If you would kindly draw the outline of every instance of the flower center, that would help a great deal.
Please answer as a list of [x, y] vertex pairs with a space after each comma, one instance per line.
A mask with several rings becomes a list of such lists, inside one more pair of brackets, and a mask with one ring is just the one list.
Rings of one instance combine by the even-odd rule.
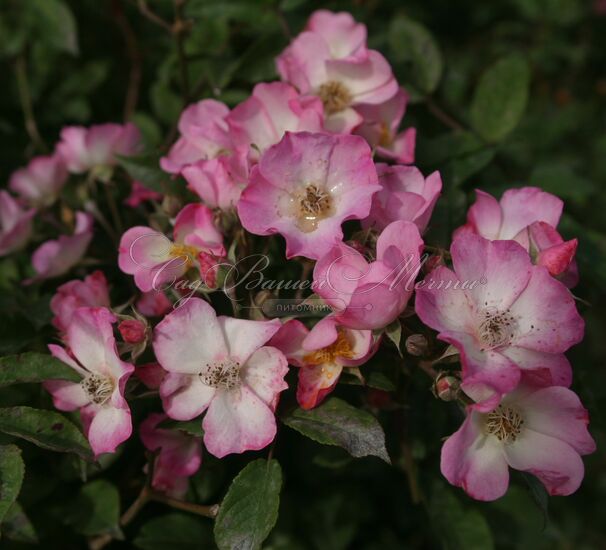
[[95, 404], [102, 405], [108, 401], [112, 394], [115, 387], [114, 382], [110, 377], [96, 373], [91, 373], [79, 383], [82, 387], [89, 397], [90, 401]]
[[484, 346], [481, 351], [497, 348], [511, 343], [516, 334], [517, 326], [517, 322], [508, 309], [504, 311], [498, 311], [492, 308], [488, 308], [483, 311], [480, 317], [480, 322], [478, 328], [478, 336], [481, 342]]
[[188, 267], [192, 265], [195, 261], [198, 256], [198, 250], [194, 246], [182, 244], [175, 243], [172, 244], [170, 249], [169, 254], [172, 258], [178, 258], [183, 260]]
[[199, 374], [201, 380], [205, 385], [217, 388], [230, 390], [240, 385], [240, 363], [231, 359], [204, 365], [206, 369]]
[[519, 412], [512, 408], [499, 405], [495, 410], [487, 414], [485, 427], [488, 434], [496, 436], [501, 441], [507, 444], [515, 442], [523, 427], [524, 420]]
[[340, 112], [348, 107], [353, 99], [351, 94], [347, 87], [338, 81], [328, 81], [319, 87], [318, 94], [322, 101], [326, 112], [328, 115]]
[[299, 229], [306, 233], [310, 232], [316, 229], [319, 221], [329, 216], [333, 213], [333, 203], [331, 195], [314, 184], [308, 184], [302, 193], [295, 198], [296, 214]]
[[380, 126], [380, 130], [379, 141], [378, 145], [386, 148], [391, 146], [393, 142], [390, 129], [386, 123], [382, 122]]
[[351, 344], [343, 330], [339, 329], [337, 339], [329, 346], [322, 348], [304, 356], [303, 361], [310, 365], [317, 365], [330, 363], [334, 363], [336, 358], [342, 358], [349, 359], [354, 357], [354, 353]]

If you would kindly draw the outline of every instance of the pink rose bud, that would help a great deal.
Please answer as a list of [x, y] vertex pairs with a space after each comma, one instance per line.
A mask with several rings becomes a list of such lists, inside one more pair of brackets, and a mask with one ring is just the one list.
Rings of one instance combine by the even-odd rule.
[[434, 393], [436, 397], [444, 401], [452, 401], [456, 400], [459, 394], [460, 381], [457, 377], [443, 373], [436, 379], [434, 386]]
[[119, 324], [118, 329], [124, 341], [128, 343], [135, 344], [141, 343], [145, 340], [147, 327], [143, 322], [135, 319], [123, 321]]
[[573, 239], [550, 247], [540, 251], [536, 260], [537, 265], [542, 265], [546, 267], [552, 276], [556, 276], [561, 274], [567, 270], [572, 262], [575, 256], [578, 243], [577, 239]]

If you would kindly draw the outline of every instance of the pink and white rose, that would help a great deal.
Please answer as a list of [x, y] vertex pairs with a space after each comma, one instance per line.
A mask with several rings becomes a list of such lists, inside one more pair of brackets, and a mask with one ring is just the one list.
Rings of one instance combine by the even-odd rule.
[[267, 150], [252, 171], [249, 185], [244, 191], [238, 205], [238, 213], [243, 226], [252, 233], [259, 235], [281, 234], [286, 240], [288, 258], [299, 255], [314, 259], [321, 257], [343, 238], [341, 224], [347, 220], [365, 218], [369, 213], [373, 194], [380, 189], [370, 149], [362, 138], [355, 136], [287, 132], [281, 141]]
[[506, 493], [509, 482], [509, 468], [533, 474], [542, 482], [550, 495], [568, 495], [578, 490], [584, 475], [584, 468], [581, 456], [594, 452], [595, 444], [587, 429], [588, 414], [576, 394], [566, 388], [555, 386], [540, 389], [523, 383], [515, 390], [505, 395], [498, 407], [482, 412], [468, 406], [466, 419], [458, 431], [448, 438], [442, 448], [441, 471], [451, 484], [461, 487], [473, 498], [485, 501], [495, 500]]
[[26, 245], [32, 233], [32, 220], [36, 212], [35, 209], [23, 209], [17, 200], [12, 197], [8, 192], [1, 190], [0, 193], [0, 257], [20, 249]]
[[121, 360], [117, 352], [112, 326], [117, 320], [110, 311], [104, 308], [79, 308], [74, 313], [65, 336], [66, 349], [54, 344], [49, 344], [49, 349], [54, 356], [75, 370], [82, 377], [80, 382], [57, 380], [45, 381], [44, 386], [52, 395], [55, 407], [63, 411], [73, 411], [79, 409], [84, 428], [95, 456], [105, 453], [114, 452], [117, 446], [129, 438], [132, 432], [131, 413], [124, 396], [125, 385], [135, 366]]
[[532, 265], [527, 252], [515, 241], [490, 241], [476, 235], [465, 234], [457, 238], [452, 245], [451, 250], [454, 271], [444, 266], [435, 269], [417, 286], [415, 307], [417, 314], [424, 323], [438, 331], [438, 338], [455, 346], [459, 351], [463, 368], [462, 389], [477, 402], [474, 406], [482, 411], [492, 410], [504, 394], [516, 388], [524, 371], [535, 384], [569, 386], [571, 382], [571, 367], [563, 352], [583, 339], [584, 323], [577, 311], [574, 298], [564, 285], [550, 276], [546, 268]]
[[274, 412], [280, 392], [287, 388], [284, 377], [288, 369], [286, 358], [278, 349], [265, 345], [280, 328], [280, 321], [251, 321], [222, 316], [218, 317], [211, 306], [200, 298], [192, 298], [159, 322], [154, 333], [153, 346], [158, 361], [168, 373], [162, 381], [160, 393], [167, 416], [177, 420], [192, 420], [206, 411], [202, 424], [205, 444], [210, 453], [220, 458], [228, 454], [262, 449], [274, 439], [276, 432]]
[[9, 188], [30, 204], [37, 207], [45, 207], [53, 203], [68, 179], [68, 172], [63, 160], [58, 154], [48, 156], [39, 156], [32, 159], [27, 166], [16, 171], [10, 176]]

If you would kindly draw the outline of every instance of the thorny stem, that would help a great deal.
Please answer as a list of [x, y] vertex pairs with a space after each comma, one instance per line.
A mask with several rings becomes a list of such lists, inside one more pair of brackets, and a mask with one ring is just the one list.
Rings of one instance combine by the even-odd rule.
[[418, 362], [418, 366], [425, 372], [434, 380], [435, 380], [438, 375], [438, 373], [432, 366], [433, 362], [428, 360], [422, 360]]
[[25, 128], [31, 140], [35, 147], [44, 152], [48, 150], [47, 146], [39, 132], [33, 109], [32, 101], [27, 74], [27, 67], [25, 54], [21, 53], [17, 58], [15, 62], [16, 79], [19, 97], [24, 117]]

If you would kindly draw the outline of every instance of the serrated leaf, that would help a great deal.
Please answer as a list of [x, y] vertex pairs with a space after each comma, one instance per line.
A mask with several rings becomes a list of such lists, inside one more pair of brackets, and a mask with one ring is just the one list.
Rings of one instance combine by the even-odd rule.
[[13, 541], [34, 544], [38, 543], [38, 538], [33, 525], [18, 502], [15, 502], [7, 512], [2, 523], [2, 535]]
[[530, 72], [527, 61], [519, 55], [513, 54], [500, 59], [485, 71], [476, 88], [470, 111], [472, 127], [485, 139], [490, 142], [498, 142], [508, 135], [518, 124], [526, 107], [528, 97], [530, 81]]
[[15, 502], [19, 494], [23, 480], [25, 468], [21, 455], [21, 450], [15, 445], [8, 445], [0, 446], [0, 525], [7, 513]]
[[64, 416], [54, 411], [34, 409], [30, 407], [20, 406], [0, 409], [0, 432], [24, 439], [31, 442], [40, 447], [59, 452], [73, 452], [87, 460], [92, 460], [93, 456], [88, 442], [80, 430], [69, 420]]
[[84, 485], [74, 500], [71, 502], [65, 522], [73, 526], [76, 531], [84, 535], [89, 536], [105, 533], [112, 533], [119, 532], [120, 504], [120, 496], [116, 486], [105, 480], [99, 479]]
[[23, 354], [8, 356], [0, 358], [0, 387], [18, 383], [25, 383], [42, 382], [46, 380], [67, 380], [77, 382], [82, 378], [71, 368], [51, 355], [32, 352], [23, 353]]
[[439, 83], [443, 69], [443, 60], [441, 52], [432, 34], [421, 24], [405, 16], [399, 16], [394, 19], [389, 28], [389, 40], [394, 60], [408, 64], [403, 74], [411, 74], [412, 84], [426, 94], [433, 92]]
[[339, 398], [331, 397], [320, 406], [310, 410], [297, 409], [282, 417], [282, 421], [288, 426], [313, 440], [323, 444], [339, 446], [346, 449], [353, 457], [376, 456], [390, 464], [390, 460], [385, 447], [385, 436], [382, 428], [377, 419], [368, 412], [354, 407]]
[[191, 515], [173, 513], [151, 519], [143, 525], [134, 541], [135, 546], [144, 550], [164, 550], [168, 549], [175, 550], [197, 550], [201, 548], [213, 548], [210, 524], [206, 521]]
[[279, 498], [282, 482], [282, 475], [279, 463], [275, 460], [258, 459], [248, 464], [233, 481], [220, 507], [215, 523], [214, 531], [216, 543], [220, 550], [258, 550], [271, 531], [276, 522], [278, 516]]

